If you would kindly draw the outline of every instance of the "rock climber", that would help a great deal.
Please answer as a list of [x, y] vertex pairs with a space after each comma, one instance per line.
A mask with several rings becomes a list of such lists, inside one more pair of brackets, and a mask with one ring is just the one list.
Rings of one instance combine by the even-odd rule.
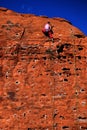
[[46, 35], [45, 36], [49, 37], [52, 41], [53, 42], [54, 42], [53, 33], [52, 27], [53, 29], [53, 27], [49, 21], [45, 24], [45, 25], [43, 29], [42, 28], [42, 32]]

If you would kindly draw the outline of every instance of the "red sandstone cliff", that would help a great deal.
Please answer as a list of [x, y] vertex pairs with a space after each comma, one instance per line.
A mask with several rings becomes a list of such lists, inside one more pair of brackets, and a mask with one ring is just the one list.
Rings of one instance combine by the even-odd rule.
[[[87, 130], [87, 66], [87, 38], [79, 29], [75, 27], [68, 21], [64, 19], [60, 18], [48, 18], [44, 16], [37, 16], [29, 14], [20, 14], [4, 8], [0, 8], [0, 130]], [[53, 30], [54, 34], [55, 42], [53, 43], [46, 37], [41, 33], [42, 28], [47, 21], [50, 21], [54, 26]]]

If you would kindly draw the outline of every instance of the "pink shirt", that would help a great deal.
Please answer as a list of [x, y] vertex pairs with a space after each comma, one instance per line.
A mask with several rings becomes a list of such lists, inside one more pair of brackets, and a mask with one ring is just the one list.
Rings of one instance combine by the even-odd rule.
[[48, 31], [50, 31], [51, 27], [48, 23], [45, 25], [45, 30]]

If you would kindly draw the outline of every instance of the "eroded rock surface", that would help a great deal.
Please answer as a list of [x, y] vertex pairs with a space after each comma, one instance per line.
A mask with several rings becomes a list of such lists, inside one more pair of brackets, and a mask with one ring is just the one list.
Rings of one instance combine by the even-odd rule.
[[[75, 27], [68, 21], [64, 19], [60, 18], [48, 18], [44, 16], [37, 16], [29, 14], [19, 14], [12, 11], [4, 8], [0, 8], [0, 130], [87, 130], [87, 38], [79, 29]], [[54, 32], [54, 44], [48, 38], [43, 35], [41, 31], [44, 25], [49, 20], [54, 26], [53, 30]]]

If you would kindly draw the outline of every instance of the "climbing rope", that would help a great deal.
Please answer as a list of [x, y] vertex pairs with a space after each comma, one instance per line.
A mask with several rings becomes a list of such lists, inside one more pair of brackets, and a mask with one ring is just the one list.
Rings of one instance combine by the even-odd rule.
[[[50, 89], [52, 96], [51, 100], [52, 106], [52, 122], [53, 120], [52, 125], [52, 130], [56, 129], [55, 128], [55, 121], [54, 117], [55, 111], [55, 97], [54, 99], [55, 91], [55, 77], [52, 77], [52, 83], [54, 83], [50, 86], [51, 88]], [[54, 70], [53, 67], [53, 61], [50, 65], [51, 70], [53, 71]]]
[[[77, 80], [76, 67], [76, 53], [75, 55], [76, 51], [75, 39], [73, 30], [71, 28], [71, 33], [73, 45], [73, 49], [74, 61], [74, 67], [75, 81], [75, 87], [74, 85], [76, 99], [76, 105], [75, 108], [76, 106], [76, 110], [77, 112], [78, 106], [78, 85]], [[78, 122], [76, 122], [77, 127], [78, 126]], [[77, 113], [76, 114], [76, 116], [78, 116]]]

